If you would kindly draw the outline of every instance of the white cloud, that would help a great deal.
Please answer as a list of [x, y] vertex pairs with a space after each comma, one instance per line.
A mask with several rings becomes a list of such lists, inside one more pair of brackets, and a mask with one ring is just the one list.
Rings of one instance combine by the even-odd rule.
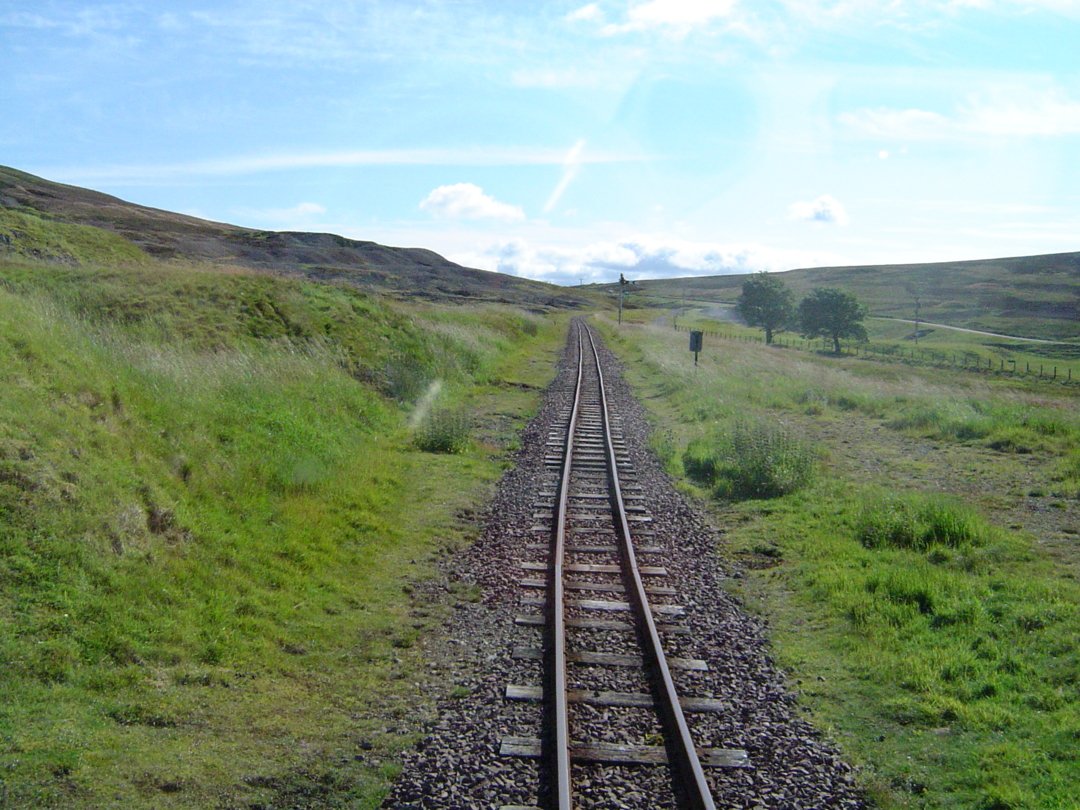
[[852, 18], [861, 17], [874, 20], [878, 24], [889, 24], [920, 28], [936, 25], [936, 17], [949, 17], [970, 13], [1027, 14], [1040, 9], [1067, 15], [1080, 11], [1080, 2], [1072, 0], [889, 0], [885, 3], [879, 0], [781, 0], [781, 4], [790, 15], [800, 21], [822, 24], [851, 22]]
[[969, 95], [952, 113], [946, 114], [919, 109], [869, 108], [839, 114], [838, 123], [860, 135], [877, 139], [884, 137], [901, 140], [947, 140], [968, 139], [988, 136], [1007, 137], [1054, 137], [1080, 134], [1080, 101], [1069, 98], [1058, 87], [1036, 90], [1022, 87], [1007, 87]]
[[624, 22], [605, 26], [602, 32], [609, 35], [653, 29], [664, 29], [684, 34], [695, 28], [709, 24], [718, 19], [730, 17], [737, 0], [648, 0], [633, 4], [628, 10]]
[[789, 216], [794, 219], [826, 224], [846, 225], [848, 221], [848, 216], [844, 207], [839, 201], [830, 195], [825, 194], [811, 201], [800, 201], [793, 203], [789, 206]]
[[525, 214], [520, 207], [498, 201], [484, 192], [482, 188], [472, 183], [458, 183], [436, 187], [420, 204], [420, 208], [439, 218], [458, 219], [492, 219], [504, 221], [520, 221], [525, 219]]
[[596, 21], [602, 19], [603, 15], [598, 3], [593, 2], [575, 9], [566, 15], [565, 19], [570, 22], [589, 21]]
[[629, 279], [635, 279], [748, 273], [763, 270], [776, 271], [802, 267], [844, 263], [843, 258], [830, 254], [778, 249], [754, 243], [734, 244], [696, 242], [660, 235], [596, 241], [577, 244], [564, 244], [520, 238], [489, 243], [482, 249], [451, 254], [452, 259], [466, 265], [565, 285], [616, 280], [621, 272]]
[[964, 130], [978, 134], [1013, 136], [1055, 136], [1080, 134], [1080, 102], [1067, 98], [1060, 91], [1052, 90], [1034, 94], [1020, 92], [1014, 93], [994, 93], [988, 97], [972, 96], [957, 117], [957, 124]]

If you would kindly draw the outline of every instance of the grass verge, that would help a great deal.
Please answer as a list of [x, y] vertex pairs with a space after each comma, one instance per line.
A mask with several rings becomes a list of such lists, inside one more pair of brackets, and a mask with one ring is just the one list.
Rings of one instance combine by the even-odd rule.
[[[503, 307], [457, 308], [452, 312], [387, 303], [348, 289], [248, 275], [226, 275], [160, 266], [121, 270], [0, 264], [0, 663], [5, 673], [0, 711], [0, 797], [15, 807], [377, 806], [396, 770], [396, 753], [414, 739], [416, 707], [451, 685], [429, 684], [421, 641], [438, 626], [443, 606], [414, 603], [412, 583], [432, 576], [437, 555], [466, 541], [473, 527], [465, 517], [480, 507], [502, 467], [504, 452], [550, 374], [563, 327], [556, 321]], [[415, 446], [413, 424], [423, 390], [440, 389], [432, 404], [473, 413], [472, 441], [454, 455], [426, 453]], [[412, 389], [395, 385], [407, 365], [418, 382]]]
[[[610, 345], [627, 362], [629, 377], [658, 424], [654, 447], [686, 488], [708, 498], [718, 524], [725, 529], [725, 552], [742, 562], [746, 575], [731, 584], [751, 608], [768, 616], [776, 657], [789, 672], [807, 710], [860, 768], [865, 789], [880, 807], [893, 808], [1066, 808], [1074, 806], [1080, 779], [1080, 700], [1076, 689], [1080, 672], [1080, 587], [1070, 569], [1049, 554], [1038, 538], [992, 524], [969, 490], [972, 463], [991, 453], [1006, 466], [1021, 452], [994, 437], [1021, 436], [1065, 487], [1078, 434], [1074, 395], [979, 385], [976, 391], [939, 373], [809, 357], [750, 344], [732, 344], [706, 355], [695, 372], [682, 335], [650, 325], [605, 325]], [[714, 501], [714, 487], [701, 488], [701, 448], [745, 419], [805, 425], [810, 418], [832, 427], [819, 473], [805, 487], [779, 497]], [[858, 455], [872, 464], [876, 456], [893, 452], [886, 436], [928, 436], [952, 448], [956, 467], [884, 486], [848, 476], [829, 456], [845, 444], [844, 421], [866, 423]], [[942, 429], [950, 421], [939, 417], [918, 425], [904, 422], [904, 413], [954, 413], [956, 425], [985, 420], [981, 431]], [[1077, 556], [1075, 544], [1059, 552]]]

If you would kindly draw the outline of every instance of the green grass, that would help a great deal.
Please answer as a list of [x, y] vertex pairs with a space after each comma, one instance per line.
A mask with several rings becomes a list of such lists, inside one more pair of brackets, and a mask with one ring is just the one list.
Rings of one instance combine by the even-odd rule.
[[[684, 335], [640, 318], [617, 329], [608, 321], [600, 322], [657, 424], [652, 446], [688, 490], [707, 499], [724, 534], [723, 551], [744, 565], [744, 576], [729, 581], [751, 608], [768, 616], [775, 656], [788, 673], [807, 711], [859, 768], [860, 782], [879, 806], [887, 808], [1072, 808], [1080, 785], [1080, 608], [1076, 545], [1019, 533], [996, 521], [1007, 494], [987, 491], [972, 495], [971, 483], [983, 468], [1012, 469], [1025, 476], [1014, 485], [1074, 496], [1080, 428], [1076, 392], [1070, 389], [1023, 388], [1002, 380], [953, 375], [941, 370], [831, 358], [740, 342], [707, 343], [696, 371]], [[745, 421], [772, 422], [791, 434], [816, 425], [824, 438], [818, 472], [805, 486], [781, 497], [733, 500], [730, 491], [715, 486], [717, 440]], [[857, 469], [908, 469], [910, 477], [876, 480], [851, 472], [832, 455], [842, 452], [866, 463]], [[915, 458], [893, 458], [897, 447], [926, 447], [936, 447], [934, 467]], [[844, 427], [858, 422], [857, 448]], [[934, 484], [953, 481], [956, 492]]]
[[0, 257], [24, 259], [40, 259], [71, 264], [100, 263], [140, 264], [148, 261], [149, 257], [137, 246], [120, 236], [95, 227], [65, 223], [43, 217], [35, 213], [0, 207]]
[[[998, 333], [1059, 340], [1080, 338], [1080, 324], [1076, 307], [1080, 260], [1080, 253], [1053, 255], [915, 265], [888, 265], [799, 269], [777, 274], [800, 298], [816, 287], [837, 287], [853, 293], [876, 315], [903, 318], [914, 318], [915, 295], [920, 296], [922, 320]], [[719, 276], [638, 281], [629, 297], [639, 304], [668, 307], [709, 302], [735, 302], [747, 275]]]
[[422, 418], [416, 430], [416, 445], [422, 450], [439, 453], [461, 453], [467, 449], [470, 439], [471, 426], [467, 415], [461, 410], [453, 410], [442, 408], [436, 408], [428, 411]]
[[738, 419], [727, 433], [698, 440], [687, 447], [683, 455], [683, 464], [687, 474], [701, 484], [712, 487], [718, 497], [741, 498], [770, 498], [788, 494], [804, 487], [812, 480], [814, 472], [814, 455], [812, 450], [782, 427], [764, 422], [749, 423]]
[[[430, 683], [418, 637], [436, 630], [443, 606], [413, 602], [411, 583], [431, 576], [436, 555], [465, 541], [472, 526], [457, 515], [478, 508], [501, 468], [503, 453], [552, 372], [551, 355], [562, 341], [561, 323], [506, 307], [457, 308], [451, 313], [383, 301], [345, 288], [159, 266], [124, 270], [0, 264], [0, 663], [5, 673], [0, 712], [0, 793], [12, 807], [191, 807], [266, 804], [375, 807], [396, 770], [396, 753], [415, 738], [415, 706], [450, 686]], [[472, 440], [455, 455], [423, 453], [413, 441], [419, 397], [435, 387], [431, 405], [473, 414]], [[395, 387], [395, 369], [417, 369], [415, 390]]]
[[[850, 357], [831, 359], [776, 347], [771, 351], [759, 351], [761, 340], [713, 340], [706, 345], [703, 362], [710, 363], [721, 357], [727, 372], [724, 390], [715, 392], [703, 387], [690, 387], [680, 401], [682, 409], [706, 421], [731, 415], [740, 400], [762, 407], [836, 417], [854, 411], [870, 417], [884, 419], [890, 427], [920, 435], [981, 446], [1010, 453], [1029, 454], [1037, 451], [1062, 456], [1080, 447], [1080, 410], [1074, 407], [1080, 388], [1039, 384], [1005, 375], [979, 375], [916, 365], [886, 364]], [[691, 369], [678, 360], [687, 358], [684, 331], [670, 336], [670, 356], [657, 360], [665, 375], [671, 372], [667, 387], [684, 384]], [[756, 330], [724, 324], [723, 330], [741, 338], [751, 338]], [[689, 320], [696, 325], [715, 324], [699, 318]]]
[[[1036, 343], [999, 338], [922, 325], [918, 342], [914, 341], [914, 324], [873, 317], [865, 321], [869, 343], [842, 341], [843, 350], [846, 354], [868, 357], [883, 363], [949, 368], [965, 375], [985, 375], [1015, 382], [1024, 387], [1037, 379], [1049, 385], [1058, 382], [1080, 383], [1080, 342]], [[762, 342], [763, 331], [732, 322], [734, 307], [712, 305], [672, 309], [671, 316], [682, 329], [702, 329], [707, 331], [707, 339], [721, 346], [727, 341]], [[832, 350], [828, 342], [804, 340], [796, 331], [778, 333], [775, 340], [777, 347], [816, 352]], [[655, 319], [657, 310], [648, 310]]]
[[881, 494], [867, 500], [863, 505], [856, 528], [856, 537], [867, 548], [894, 548], [925, 551], [939, 545], [952, 549], [964, 549], [985, 544], [994, 532], [976, 512], [955, 499], [939, 495]]
[[819, 487], [773, 505], [767, 515], [756, 509], [742, 509], [746, 521], [729, 536], [733, 552], [751, 555], [767, 538], [780, 565], [740, 587], [743, 596], [769, 612], [782, 663], [801, 681], [806, 703], [863, 770], [863, 783], [884, 807], [1068, 807], [1075, 794], [1080, 713], [1074, 689], [1080, 660], [1076, 582], [1063, 580], [1024, 540], [984, 526], [957, 547], [955, 534], [933, 543], [920, 530], [910, 545], [903, 531], [867, 548], [868, 509], [880, 514], [884, 500], [880, 492], [855, 490], [847, 482]]

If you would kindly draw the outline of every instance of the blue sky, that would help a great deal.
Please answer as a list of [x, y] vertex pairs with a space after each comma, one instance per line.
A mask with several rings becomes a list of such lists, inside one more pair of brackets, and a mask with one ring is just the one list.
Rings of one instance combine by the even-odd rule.
[[210, 2], [111, 3], [4, 0], [0, 4], [0, 162], [53, 179], [93, 188], [144, 204], [252, 227], [328, 231], [389, 244], [428, 247], [464, 264], [563, 283], [766, 270], [818, 265], [947, 260], [1080, 250], [1080, 0], [753, 0], [603, 0], [584, 2], [214, 0]]

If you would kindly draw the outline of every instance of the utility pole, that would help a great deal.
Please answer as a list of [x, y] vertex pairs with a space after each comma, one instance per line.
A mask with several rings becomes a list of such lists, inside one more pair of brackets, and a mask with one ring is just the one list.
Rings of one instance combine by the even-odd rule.
[[626, 287], [629, 283], [621, 272], [620, 274], [619, 303], [618, 323], [621, 325], [622, 321], [623, 302]]
[[914, 343], [918, 346], [920, 317], [920, 309], [921, 301], [920, 286], [913, 282], [909, 282], [905, 284], [906, 291], [912, 295], [915, 305], [915, 322]]

